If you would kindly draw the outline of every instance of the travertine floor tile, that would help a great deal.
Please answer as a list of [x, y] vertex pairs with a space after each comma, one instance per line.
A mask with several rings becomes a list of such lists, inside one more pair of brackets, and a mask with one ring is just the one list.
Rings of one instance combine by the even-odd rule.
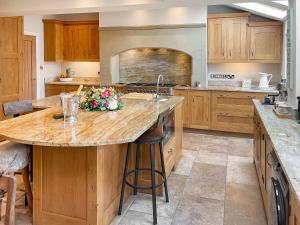
[[168, 184], [169, 198], [172, 199], [179, 200], [182, 198], [183, 194], [187, 179], [187, 176], [179, 175], [177, 175], [173, 173], [169, 176], [168, 180]]
[[224, 225], [267, 225], [261, 196], [260, 191], [257, 186], [241, 184], [231, 183], [227, 183], [226, 188], [225, 212]]
[[225, 181], [211, 180], [203, 180], [203, 181], [196, 179], [188, 179], [186, 183], [186, 186], [184, 190], [184, 198], [188, 198], [188, 199], [192, 200], [196, 198], [206, 198], [224, 201], [225, 193]]
[[195, 159], [196, 157], [197, 152], [192, 151], [188, 150], [183, 150], [183, 154], [181, 160], [180, 160], [176, 169], [173, 173], [177, 175], [182, 175], [189, 176], [190, 173]]
[[226, 175], [226, 167], [224, 166], [220, 166], [208, 164], [200, 163], [194, 163], [189, 178], [200, 181], [214, 180], [215, 181], [225, 181]]
[[257, 175], [256, 176], [255, 166], [253, 162], [253, 159], [249, 157], [229, 156], [228, 157], [227, 178], [226, 177], [227, 182], [232, 182], [236, 183], [254, 185], [258, 186]]
[[181, 201], [177, 209], [173, 220], [172, 225], [223, 225], [224, 207], [224, 202], [210, 199], [201, 198], [196, 201], [185, 200]]
[[[158, 216], [172, 218], [178, 205], [179, 201], [177, 200], [170, 199], [169, 203], [166, 202], [164, 197], [157, 197], [157, 214]], [[136, 198], [136, 199], [132, 204], [129, 209], [130, 210], [138, 211], [143, 213], [152, 214], [153, 210], [152, 205], [152, 196], [150, 195], [146, 195]]]
[[[152, 225], [153, 223], [153, 219], [152, 214], [150, 214], [129, 210], [126, 214], [122, 219], [119, 225]], [[160, 217], [158, 217], [158, 225], [170, 225], [172, 221], [170, 218]]]
[[196, 156], [195, 162], [199, 163], [203, 163], [216, 165], [225, 166], [227, 165], [227, 154], [223, 153], [216, 153], [205, 150], [206, 151], [199, 151], [197, 154], [197, 158]]

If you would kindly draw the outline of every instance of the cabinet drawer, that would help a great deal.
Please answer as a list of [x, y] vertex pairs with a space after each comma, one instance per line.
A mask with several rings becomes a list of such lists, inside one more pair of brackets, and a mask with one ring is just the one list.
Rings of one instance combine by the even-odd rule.
[[258, 93], [250, 93], [230, 92], [216, 92], [212, 94], [212, 106], [213, 110], [218, 111], [242, 111], [253, 112], [254, 108], [252, 100], [255, 99], [259, 99], [263, 98], [264, 94]]
[[253, 112], [226, 112], [214, 111], [213, 113], [212, 111], [211, 129], [214, 130], [245, 133], [253, 133]]
[[170, 174], [174, 166], [175, 161], [175, 143], [175, 139], [173, 138], [165, 145], [164, 150], [164, 158], [166, 173], [167, 178]]

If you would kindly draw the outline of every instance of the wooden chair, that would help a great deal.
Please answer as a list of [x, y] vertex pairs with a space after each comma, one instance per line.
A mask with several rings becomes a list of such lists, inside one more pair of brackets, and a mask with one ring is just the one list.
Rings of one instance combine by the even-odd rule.
[[[25, 188], [25, 192], [30, 210], [32, 211], [32, 206], [33, 200], [29, 177], [29, 168], [30, 160], [31, 146], [22, 144], [15, 143], [10, 141], [0, 142], [0, 189], [7, 192], [7, 203], [5, 221], [5, 225], [15, 225], [15, 212], [16, 190], [16, 178], [13, 176], [16, 172], [21, 171], [22, 176]], [[18, 102], [7, 103], [3, 104], [4, 116], [12, 116], [16, 117], [24, 113], [32, 112], [32, 106], [31, 101], [22, 101]]]

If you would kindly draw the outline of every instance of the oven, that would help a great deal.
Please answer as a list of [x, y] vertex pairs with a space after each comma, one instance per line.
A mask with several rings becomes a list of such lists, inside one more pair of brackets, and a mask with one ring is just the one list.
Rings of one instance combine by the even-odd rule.
[[268, 225], [288, 225], [289, 215], [289, 196], [288, 183], [281, 166], [276, 155], [273, 150], [268, 156], [267, 163], [272, 167], [271, 174], [271, 180], [269, 186], [270, 193], [269, 200], [269, 217]]

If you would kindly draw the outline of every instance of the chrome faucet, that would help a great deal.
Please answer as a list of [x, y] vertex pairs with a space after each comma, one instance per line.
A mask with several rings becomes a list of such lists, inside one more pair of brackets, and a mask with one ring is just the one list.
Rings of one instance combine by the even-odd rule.
[[163, 84], [164, 78], [162, 74], [159, 74], [157, 81], [157, 86], [156, 95], [156, 99], [160, 98], [159, 97], [159, 86], [160, 80], [161, 78]]

